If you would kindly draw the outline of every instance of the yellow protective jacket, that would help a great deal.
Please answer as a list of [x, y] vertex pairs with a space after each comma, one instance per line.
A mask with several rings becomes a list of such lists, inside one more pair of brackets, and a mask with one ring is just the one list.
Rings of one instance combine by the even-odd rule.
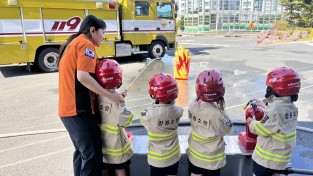
[[283, 170], [287, 167], [296, 144], [296, 129], [298, 113], [298, 109], [291, 100], [289, 96], [287, 97], [273, 97], [273, 101], [269, 103], [265, 110], [265, 115], [261, 121], [252, 121], [249, 126], [250, 131], [258, 135], [256, 147], [253, 153], [252, 158], [255, 162], [264, 167], [276, 170]]
[[101, 128], [102, 146], [103, 160], [105, 163], [116, 164], [120, 164], [125, 162], [131, 158], [133, 154], [131, 147], [131, 145], [124, 128], [130, 125], [133, 119], [133, 115], [125, 106], [125, 105], [113, 102], [109, 98], [102, 96], [98, 96], [98, 101], [99, 109], [101, 117]]
[[188, 110], [188, 118], [190, 119], [191, 127], [191, 132], [188, 141], [189, 146], [188, 149], [188, 157], [190, 162], [194, 165], [201, 168], [211, 170], [216, 170], [221, 168], [225, 166], [226, 162], [225, 155], [225, 143], [223, 137], [224, 136], [230, 133], [232, 124], [228, 116], [224, 112], [220, 110], [216, 103], [210, 103], [199, 100], [191, 103]]
[[179, 121], [183, 114], [183, 108], [172, 103], [173, 104], [155, 104], [150, 108], [142, 112], [142, 116], [140, 119], [143, 126], [147, 129], [148, 133], [148, 141], [149, 139], [148, 148], [148, 163], [152, 166], [161, 168], [170, 166], [174, 164], [180, 160], [180, 149], [178, 136], [177, 131]]

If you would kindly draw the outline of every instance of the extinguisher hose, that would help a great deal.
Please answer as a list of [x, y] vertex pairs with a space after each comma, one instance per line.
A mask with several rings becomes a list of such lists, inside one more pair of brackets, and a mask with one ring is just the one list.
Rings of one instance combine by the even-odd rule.
[[127, 88], [127, 91], [129, 91], [134, 83], [143, 72], [147, 69], [150, 64], [159, 59], [154, 59], [149, 63], [147, 64], [135, 78], [129, 85]]
[[253, 101], [252, 100], [251, 105], [253, 108], [253, 113], [254, 115], [257, 109], [257, 106], [255, 101]]

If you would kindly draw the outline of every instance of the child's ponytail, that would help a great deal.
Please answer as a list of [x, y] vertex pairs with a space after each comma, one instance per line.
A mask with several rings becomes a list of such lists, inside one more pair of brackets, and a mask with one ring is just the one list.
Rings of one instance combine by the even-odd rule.
[[298, 99], [298, 94], [295, 94], [290, 96], [292, 102], [296, 102]]
[[225, 106], [226, 106], [225, 102], [224, 97], [221, 97], [217, 102], [218, 106], [221, 111], [225, 111]]

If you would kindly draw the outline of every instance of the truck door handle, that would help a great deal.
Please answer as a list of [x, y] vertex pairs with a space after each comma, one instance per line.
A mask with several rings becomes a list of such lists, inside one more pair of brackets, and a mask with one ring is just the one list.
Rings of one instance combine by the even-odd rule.
[[158, 28], [156, 28], [157, 31], [161, 31], [160, 30], [159, 26]]
[[137, 27], [134, 28], [135, 31], [139, 31], [139, 28]]

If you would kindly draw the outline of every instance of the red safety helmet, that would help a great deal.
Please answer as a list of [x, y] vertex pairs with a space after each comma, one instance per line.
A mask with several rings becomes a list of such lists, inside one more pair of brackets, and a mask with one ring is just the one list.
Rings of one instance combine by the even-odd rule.
[[160, 73], [155, 75], [150, 79], [149, 84], [149, 89], [148, 91], [151, 97], [162, 103], [165, 103], [170, 102], [174, 100], [178, 97], [178, 88], [175, 79], [169, 75], [164, 73]]
[[219, 100], [224, 96], [225, 92], [225, 88], [223, 82], [222, 76], [219, 71], [212, 69], [208, 70], [206, 70], [200, 73], [196, 81], [196, 89], [197, 97], [201, 100], [207, 102], [215, 102]]
[[119, 64], [115, 60], [111, 59], [104, 59], [97, 63], [96, 70], [96, 79], [101, 86], [107, 89], [117, 88], [121, 86], [122, 82], [122, 70]]
[[280, 67], [273, 70], [267, 75], [266, 84], [267, 86], [272, 88], [275, 93], [280, 96], [286, 96], [298, 94], [301, 86], [300, 79], [299, 75], [292, 69], [287, 67]]

